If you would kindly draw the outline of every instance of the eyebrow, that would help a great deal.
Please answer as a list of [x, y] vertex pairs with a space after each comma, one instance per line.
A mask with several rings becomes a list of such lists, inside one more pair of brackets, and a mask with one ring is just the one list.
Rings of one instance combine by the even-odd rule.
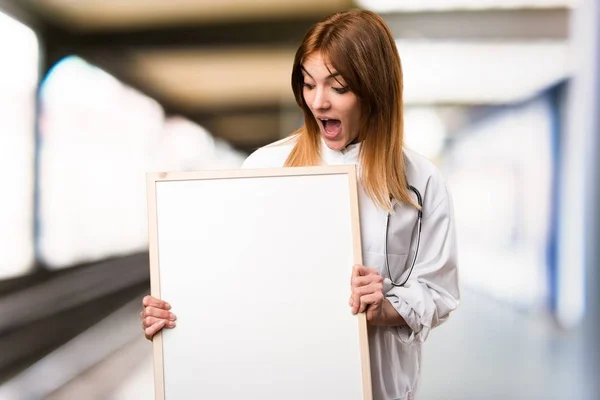
[[[340, 74], [339, 72], [334, 72], [327, 76], [325, 79], [334, 78], [341, 75]], [[310, 77], [314, 79], [310, 73], [305, 69], [303, 65], [301, 65], [301, 69]]]

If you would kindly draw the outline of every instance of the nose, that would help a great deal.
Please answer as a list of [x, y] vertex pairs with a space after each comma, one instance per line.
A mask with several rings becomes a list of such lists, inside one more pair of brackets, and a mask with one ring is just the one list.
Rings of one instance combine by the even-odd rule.
[[315, 88], [314, 92], [314, 96], [312, 100], [312, 108], [315, 110], [324, 110], [329, 108], [330, 107], [330, 103], [327, 96], [326, 91], [322, 88]]

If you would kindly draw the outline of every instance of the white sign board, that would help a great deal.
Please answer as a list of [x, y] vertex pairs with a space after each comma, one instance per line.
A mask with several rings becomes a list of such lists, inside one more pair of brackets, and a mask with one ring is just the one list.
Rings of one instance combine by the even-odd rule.
[[366, 322], [364, 314], [352, 315], [348, 306], [352, 265], [362, 263], [355, 166], [318, 167], [223, 171], [209, 171], [148, 174], [148, 188], [151, 294], [169, 302], [178, 318], [176, 328], [166, 330], [154, 337], [155, 391], [157, 399], [207, 399], [316, 400], [321, 399], [368, 400], [372, 399]]

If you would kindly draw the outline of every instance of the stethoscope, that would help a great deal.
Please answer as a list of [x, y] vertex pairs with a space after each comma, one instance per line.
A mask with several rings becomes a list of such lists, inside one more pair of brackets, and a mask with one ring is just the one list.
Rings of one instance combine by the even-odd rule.
[[[416, 246], [408, 274], [402, 283], [395, 282], [392, 278], [389, 265], [387, 248], [389, 220], [391, 213], [387, 213], [385, 229], [385, 243], [384, 247], [385, 251], [385, 264], [387, 271], [388, 278], [384, 278], [384, 284], [391, 285], [395, 287], [401, 287], [405, 285], [409, 279], [417, 259], [421, 236], [422, 213], [423, 203], [421, 193], [414, 187], [408, 184], [408, 189], [415, 193], [419, 207], [416, 225], [417, 231], [417, 237]], [[411, 243], [412, 245], [412, 238]]]

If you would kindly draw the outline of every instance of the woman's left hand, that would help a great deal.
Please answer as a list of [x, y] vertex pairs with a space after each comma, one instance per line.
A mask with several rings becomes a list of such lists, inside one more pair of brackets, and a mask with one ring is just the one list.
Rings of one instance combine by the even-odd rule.
[[350, 304], [353, 314], [366, 311], [367, 322], [375, 323], [384, 318], [384, 312], [383, 279], [377, 270], [360, 265], [355, 265], [352, 270], [351, 285], [351, 291]]

